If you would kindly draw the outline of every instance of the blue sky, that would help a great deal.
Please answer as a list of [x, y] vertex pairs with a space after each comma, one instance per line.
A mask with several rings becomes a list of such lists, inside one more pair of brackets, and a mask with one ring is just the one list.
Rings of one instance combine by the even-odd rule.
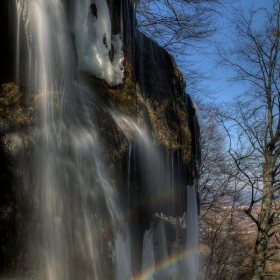
[[[229, 69], [221, 68], [216, 66], [215, 57], [212, 53], [213, 49], [209, 46], [208, 54], [198, 53], [194, 54], [192, 60], [196, 62], [198, 69], [202, 69], [206, 72], [209, 79], [204, 82], [203, 85], [208, 88], [214, 93], [210, 95], [218, 101], [229, 101], [233, 99], [233, 97], [245, 91], [245, 85], [238, 83], [233, 83], [228, 81], [228, 78], [232, 76], [233, 72]], [[225, 17], [220, 18], [220, 26], [223, 27], [217, 35], [215, 35], [213, 39], [216, 41], [223, 41], [223, 43], [230, 44], [230, 34], [234, 35], [234, 30], [229, 22]], [[262, 7], [264, 6], [268, 8], [272, 6], [272, 0], [240, 0], [235, 2], [235, 6], [241, 6], [245, 10], [254, 5], [254, 8]], [[262, 25], [263, 19], [261, 13], [256, 19], [256, 25]], [[225, 12], [231, 13], [229, 7]], [[186, 90], [188, 93], [188, 85]]]

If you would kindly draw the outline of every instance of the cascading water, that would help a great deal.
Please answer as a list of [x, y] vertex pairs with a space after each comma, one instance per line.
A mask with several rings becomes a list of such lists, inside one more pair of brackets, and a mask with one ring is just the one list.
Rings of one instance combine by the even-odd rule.
[[18, 1], [17, 3], [17, 8], [16, 6], [17, 14], [17, 21], [16, 38], [16, 55], [15, 53], [16, 59], [16, 63], [15, 67], [16, 71], [15, 80], [17, 85], [19, 82], [19, 78], [20, 60], [20, 27], [21, 19], [22, 7]]
[[[124, 82], [124, 54], [122, 48], [123, 30], [113, 35], [107, 1], [75, 0], [69, 1], [69, 19], [61, 0], [15, 0], [17, 9], [16, 66], [15, 82], [20, 83], [20, 73], [27, 71], [27, 90], [33, 95], [36, 106], [35, 126], [24, 136], [19, 133], [13, 133], [9, 135], [16, 164], [16, 176], [20, 213], [25, 217], [18, 230], [20, 234], [19, 277], [42, 280], [113, 279], [119, 280], [146, 279], [162, 280], [179, 279], [195, 280], [197, 276], [197, 255], [190, 258], [185, 255], [198, 244], [197, 211], [195, 186], [187, 189], [180, 186], [186, 183], [180, 152], [161, 147], [155, 148], [153, 137], [147, 125], [144, 129], [131, 118], [111, 109], [105, 101], [97, 97], [96, 88], [90, 90], [86, 83], [81, 82], [80, 73], [86, 72], [106, 81], [109, 86], [118, 86]], [[122, 134], [125, 139], [122, 149], [126, 149], [127, 162], [116, 169], [120, 178], [115, 178], [106, 158], [106, 146], [104, 151], [103, 129], [92, 110], [105, 111], [116, 128], [116, 134]], [[21, 68], [20, 31], [22, 21], [27, 37], [28, 59]], [[184, 207], [188, 191], [187, 227], [176, 218]], [[123, 3], [119, 6], [127, 8], [125, 13], [129, 13], [128, 2]], [[113, 135], [112, 139], [116, 141], [117, 136]], [[125, 191], [116, 189], [121, 186]], [[121, 19], [121, 28], [125, 28]], [[141, 97], [139, 103], [144, 103]], [[168, 219], [163, 213], [168, 214]]]
[[[143, 237], [142, 258], [141, 274], [135, 279], [162, 280], [179, 279], [196, 280], [198, 275], [198, 247], [199, 241], [198, 218], [198, 211], [196, 185], [191, 187], [187, 185], [187, 216], [182, 219], [184, 223], [180, 224], [178, 219], [172, 217], [167, 221], [172, 224], [168, 226], [165, 222], [164, 214], [159, 215], [164, 218], [161, 218], [155, 229], [152, 221], [150, 229], [146, 230]], [[162, 197], [169, 202], [165, 204], [165, 210], [174, 215], [175, 212], [173, 203], [174, 199], [174, 185], [180, 174], [174, 174], [174, 154], [167, 154], [165, 163], [160, 151], [154, 148], [152, 140], [143, 129], [142, 129], [130, 119], [126, 117], [112, 114], [116, 121], [126, 134], [129, 139], [133, 138], [139, 150], [139, 156], [142, 165], [138, 167], [141, 173], [142, 169], [142, 179], [148, 186], [149, 195], [153, 197], [153, 203], [156, 203], [159, 198], [162, 204]], [[170, 226], [176, 234], [175, 240], [170, 244], [168, 244], [167, 234], [170, 230]]]
[[187, 279], [192, 280], [197, 279], [198, 275], [198, 252], [199, 238], [198, 217], [196, 191], [196, 186], [187, 186], [187, 217], [186, 246], [186, 250], [188, 253], [186, 259], [186, 271]]
[[89, 117], [84, 119], [78, 115], [77, 104], [83, 103], [83, 94], [87, 94], [77, 83], [77, 77], [73, 44], [69, 35], [67, 20], [61, 2], [56, 0], [31, 0], [28, 8], [32, 16], [31, 20], [34, 27], [32, 44], [36, 51], [35, 64], [35, 69], [30, 70], [37, 78], [38, 95], [40, 110], [40, 128], [34, 132], [30, 140], [34, 143], [34, 149], [30, 158], [32, 162], [27, 165], [23, 142], [18, 149], [18, 156], [22, 156], [23, 160], [18, 159], [19, 176], [26, 185], [26, 189], [22, 194], [25, 200], [30, 202], [28, 206], [32, 216], [32, 232], [27, 233], [28, 239], [27, 250], [31, 252], [36, 273], [32, 276], [36, 279], [60, 280], [65, 279], [102, 279], [100, 242], [105, 244], [109, 241], [100, 240], [100, 235], [113, 235], [109, 232], [119, 221], [116, 195], [106, 176], [105, 168], [101, 159], [98, 136], [95, 128]]

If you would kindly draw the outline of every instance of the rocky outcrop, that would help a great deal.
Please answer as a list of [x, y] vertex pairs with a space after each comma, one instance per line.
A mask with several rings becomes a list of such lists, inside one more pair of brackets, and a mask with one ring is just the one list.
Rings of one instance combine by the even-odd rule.
[[[15, 181], [15, 175], [13, 171], [17, 167], [15, 140], [20, 138], [18, 145], [22, 145], [30, 163], [34, 154], [34, 142], [39, 142], [43, 133], [40, 126], [43, 99], [51, 96], [52, 117], [47, 123], [51, 128], [49, 133], [55, 132], [62, 111], [71, 110], [77, 112], [77, 121], [86, 126], [89, 121], [94, 125], [100, 144], [100, 155], [107, 169], [108, 181], [118, 193], [118, 199], [121, 203], [124, 219], [130, 231], [132, 273], [135, 277], [141, 270], [143, 237], [145, 232], [151, 228], [151, 223], [156, 227], [160, 220], [154, 214], [162, 212], [168, 216], [182, 216], [186, 210], [186, 185], [191, 184], [197, 176], [195, 167], [199, 157], [199, 150], [195, 143], [195, 133], [199, 134], [198, 126], [191, 100], [185, 96], [185, 81], [173, 58], [155, 43], [135, 29], [135, 14], [132, 1], [107, 0], [110, 13], [112, 26], [112, 35], [121, 34], [123, 43], [122, 50], [124, 54], [124, 76], [122, 85], [113, 86], [89, 73], [80, 71], [75, 77], [78, 83], [83, 86], [83, 98], [64, 98], [60, 92], [49, 89], [43, 92], [36, 88], [32, 72], [26, 71], [28, 63], [24, 58], [33, 44], [33, 31], [27, 1], [21, 0], [22, 12], [20, 33], [21, 43], [21, 71], [16, 85], [14, 52], [11, 48], [16, 27], [8, 29], [8, 22], [14, 22], [16, 6], [8, 5], [9, 0], [0, 3], [1, 24], [0, 29], [5, 48], [0, 55], [2, 63], [0, 69], [0, 151], [1, 159], [0, 183], [1, 189], [0, 212], [0, 275], [26, 275], [33, 270], [30, 264], [37, 257], [25, 247], [25, 243], [30, 242], [30, 232], [43, 226], [38, 223], [27, 204], [38, 205], [36, 194], [38, 190], [27, 185], [19, 186]], [[104, 224], [105, 234], [100, 234], [94, 239], [95, 245], [102, 248], [103, 271], [99, 272], [101, 279], [113, 279], [115, 272], [112, 268], [112, 251], [107, 249], [109, 243], [114, 244], [114, 230]], [[98, 204], [94, 210], [100, 221], [106, 220], [110, 214], [106, 206], [106, 200], [101, 192], [96, 191], [94, 198], [89, 198], [90, 204]], [[164, 222], [168, 237], [168, 249], [170, 253], [177, 231], [171, 224]], [[72, 48], [75, 49], [75, 39], [69, 28], [69, 35], [72, 39]], [[72, 129], [71, 122], [64, 119], [66, 129]], [[63, 1], [66, 10], [70, 10], [71, 2]], [[98, 17], [98, 10], [91, 6], [94, 17]], [[65, 202], [70, 201], [75, 205], [75, 201], [65, 195]], [[63, 142], [63, 131], [61, 135], [56, 140]], [[114, 53], [111, 49], [110, 60], [113, 60]], [[69, 228], [78, 226], [67, 222]], [[78, 253], [74, 260], [80, 262]], [[82, 277], [77, 271], [76, 278]], [[185, 234], [181, 228], [180, 236]], [[87, 263], [83, 269], [89, 269]], [[34, 179], [31, 174], [30, 183]], [[6, 13], [9, 9], [10, 18]], [[171, 186], [167, 191], [165, 186]], [[70, 152], [69, 158], [74, 157]]]

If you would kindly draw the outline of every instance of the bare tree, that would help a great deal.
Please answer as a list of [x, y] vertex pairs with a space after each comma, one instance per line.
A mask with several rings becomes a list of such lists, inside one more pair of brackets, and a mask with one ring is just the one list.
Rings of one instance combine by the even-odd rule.
[[201, 224], [201, 250], [200, 263], [201, 271], [200, 280], [221, 280], [225, 279], [230, 280], [234, 280], [249, 279], [250, 275], [250, 267], [252, 252], [251, 231], [249, 231], [247, 227], [244, 227], [244, 213], [237, 207], [235, 208], [221, 201], [219, 205], [221, 210], [220, 212], [209, 210], [206, 215]]
[[199, 188], [201, 199], [200, 232], [200, 275], [199, 279], [217, 280], [221, 279], [233, 280], [248, 279], [248, 266], [251, 261], [251, 250], [252, 244], [248, 243], [248, 237], [251, 233], [247, 225], [244, 230], [245, 214], [240, 210], [246, 201], [243, 200], [242, 193], [242, 185], [237, 182], [232, 174], [232, 161], [226, 149], [227, 145], [227, 141], [225, 132], [221, 130], [217, 122], [217, 110], [211, 104], [203, 102], [199, 99], [198, 103], [201, 114], [200, 128], [201, 134], [201, 158]]
[[226, 148], [226, 135], [219, 127], [217, 123], [217, 111], [209, 104], [204, 103], [200, 100], [199, 105], [201, 116], [200, 124], [201, 138], [200, 142], [201, 148], [201, 162], [199, 170], [200, 177], [199, 181], [200, 189], [199, 189], [201, 200], [201, 204], [204, 210], [216, 207], [216, 201], [218, 204], [221, 197], [225, 201], [231, 202], [232, 192], [228, 186], [231, 180], [231, 176], [229, 171], [230, 167], [229, 157]]
[[170, 53], [175, 58], [176, 62], [184, 74], [185, 79], [188, 81], [187, 88], [189, 94], [200, 92], [209, 95], [210, 90], [204, 81], [208, 80], [214, 76], [209, 77], [209, 74], [199, 65], [201, 62], [196, 54], [205, 52], [212, 44], [212, 35], [217, 34], [222, 27], [220, 21], [224, 8], [228, 2], [231, 3], [234, 1], [222, 0], [141, 0], [136, 4], [137, 18], [137, 25], [139, 30], [156, 42]]
[[202, 40], [204, 40], [215, 33], [218, 27], [217, 22], [218, 10], [221, 4], [226, 1], [220, 0], [187, 0], [141, 0], [137, 6], [138, 20], [138, 25], [139, 29], [154, 40], [156, 41], [170, 53], [175, 55], [182, 54], [186, 54], [186, 47], [190, 47], [197, 48], [197, 43], [201, 44]]
[[[244, 94], [236, 98], [233, 103], [227, 104], [221, 115], [221, 122], [229, 136], [230, 142], [229, 153], [235, 165], [233, 176], [245, 187], [249, 187], [251, 191], [251, 202], [245, 212], [257, 226], [257, 234], [252, 262], [251, 279], [256, 280], [266, 279], [266, 277], [280, 277], [280, 271], [276, 271], [268, 264], [278, 259], [277, 253], [280, 248], [279, 244], [276, 244], [279, 237], [280, 222], [279, 218], [280, 212], [279, 204], [275, 200], [280, 189], [279, 179], [280, 169], [279, 157], [280, 153], [280, 65], [279, 61], [280, 47], [280, 1], [272, 1], [273, 5], [270, 10], [264, 8], [256, 10], [252, 9], [245, 13], [242, 9], [235, 10], [233, 14], [236, 33], [232, 48], [226, 49], [218, 48], [219, 55], [224, 66], [230, 67], [236, 71], [234, 81], [240, 81], [249, 88]], [[261, 13], [264, 20], [263, 26], [259, 27], [255, 17]]]

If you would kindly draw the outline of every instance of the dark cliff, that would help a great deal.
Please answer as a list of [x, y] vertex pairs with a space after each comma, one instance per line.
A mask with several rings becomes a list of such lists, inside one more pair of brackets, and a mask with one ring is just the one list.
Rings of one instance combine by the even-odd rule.
[[[198, 134], [197, 122], [191, 100], [185, 94], [185, 84], [183, 77], [174, 60], [169, 54], [135, 28], [135, 14], [132, 3], [128, 1], [108, 0], [113, 35], [122, 34], [122, 48], [124, 55], [123, 83], [115, 86], [109, 86], [107, 82], [85, 71], [78, 71], [75, 78], [86, 89], [83, 100], [72, 98], [63, 102], [59, 92], [48, 92], [52, 95], [53, 117], [52, 122], [58, 122], [61, 101], [66, 112], [68, 104], [78, 112], [78, 118], [83, 122], [88, 116], [96, 129], [100, 143], [100, 153], [107, 169], [108, 180], [117, 192], [123, 213], [131, 233], [131, 258], [133, 276], [138, 275], [141, 270], [143, 238], [144, 232], [150, 229], [152, 222], [156, 228], [160, 219], [154, 215], [161, 212], [168, 216], [179, 217], [186, 213], [186, 186], [191, 185], [196, 177], [196, 164], [199, 154], [194, 134]], [[0, 34], [3, 42], [0, 57], [0, 80], [1, 84], [0, 95], [0, 190], [1, 194], [0, 207], [0, 275], [32, 277], [34, 268], [31, 263], [36, 261], [36, 256], [27, 248], [33, 228], [38, 227], [38, 223], [30, 205], [37, 205], [36, 188], [32, 190], [23, 179], [23, 172], [32, 172], [34, 149], [34, 141], [40, 141], [40, 112], [43, 96], [42, 91], [36, 89], [28, 67], [28, 45], [32, 44], [27, 1], [18, 1], [24, 6], [20, 26], [20, 62], [16, 63], [15, 34], [16, 5], [7, 0], [2, 0], [0, 6]], [[94, 241], [102, 248], [100, 255], [104, 262], [102, 271], [98, 272], [101, 279], [113, 279], [112, 261], [106, 248], [108, 240], [101, 236]], [[104, 194], [97, 192], [91, 203], [99, 204], [94, 210], [104, 221], [110, 214], [105, 208]], [[171, 225], [166, 223], [166, 230], [170, 245], [174, 240], [175, 232]], [[69, 35], [72, 39], [73, 59], [77, 61], [77, 53], [75, 49], [75, 38], [69, 25]], [[19, 156], [31, 165], [23, 170], [17, 163]], [[164, 185], [172, 185], [172, 195], [168, 192], [162, 199]], [[63, 1], [66, 12], [71, 10], [72, 0]], [[114, 237], [113, 229], [107, 229], [106, 234], [113, 243]], [[18, 156], [17, 141], [23, 146], [24, 154]], [[16, 65], [21, 65], [18, 80], [16, 76]], [[75, 278], [82, 277], [77, 271]], [[71, 22], [71, 12], [67, 18]], [[142, 130], [146, 137], [141, 138]], [[114, 53], [108, 54], [113, 59]], [[68, 227], [73, 227], [71, 222]], [[98, 16], [98, 10], [94, 12]]]

